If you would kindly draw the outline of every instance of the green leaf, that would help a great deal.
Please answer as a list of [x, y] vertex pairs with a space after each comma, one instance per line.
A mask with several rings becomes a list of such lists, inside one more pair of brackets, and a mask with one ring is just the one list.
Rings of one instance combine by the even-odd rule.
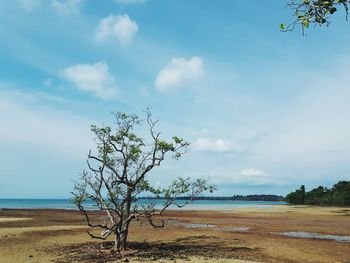
[[279, 27], [280, 27], [281, 30], [284, 30], [285, 28], [285, 24], [281, 23]]

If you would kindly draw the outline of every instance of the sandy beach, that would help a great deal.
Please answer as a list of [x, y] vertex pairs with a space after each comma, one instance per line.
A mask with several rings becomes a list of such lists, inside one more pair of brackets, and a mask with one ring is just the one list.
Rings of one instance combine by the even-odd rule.
[[350, 209], [344, 208], [311, 207], [301, 206], [274, 206], [266, 208], [244, 208], [233, 211], [168, 211], [165, 217], [168, 221], [166, 227], [162, 229], [154, 229], [146, 224], [141, 225], [134, 223], [131, 229], [130, 238], [130, 246], [123, 259], [119, 259], [110, 253], [110, 242], [102, 242], [90, 239], [86, 233], [87, 228], [80, 213], [76, 211], [58, 210], [0, 210], [0, 246], [1, 262], [55, 262], [59, 263], [70, 262], [134, 262], [235, 262], [239, 263], [262, 262], [350, 262], [350, 242], [338, 242], [331, 239], [323, 239], [291, 237], [278, 234], [284, 232], [308, 232], [335, 236], [350, 237]]

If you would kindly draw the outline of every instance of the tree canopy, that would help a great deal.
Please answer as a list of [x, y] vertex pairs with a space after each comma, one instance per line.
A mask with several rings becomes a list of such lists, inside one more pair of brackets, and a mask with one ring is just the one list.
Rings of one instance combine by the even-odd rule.
[[[137, 114], [114, 113], [116, 129], [109, 126], [99, 127], [94, 125], [90, 128], [96, 137], [96, 147], [95, 154], [89, 151], [87, 163], [88, 169], [83, 171], [80, 178], [76, 183], [73, 193], [73, 201], [85, 217], [88, 225], [92, 228], [102, 229], [99, 235], [94, 232], [88, 232], [91, 237], [106, 240], [110, 235], [115, 235], [115, 250], [122, 250], [126, 248], [129, 226], [132, 221], [137, 221], [141, 223], [145, 221], [149, 223], [154, 227], [164, 227], [164, 221], [160, 217], [166, 209], [173, 205], [181, 208], [189, 203], [204, 191], [213, 191], [214, 187], [207, 184], [207, 180], [201, 179], [179, 178], [173, 181], [169, 187], [165, 188], [155, 187], [150, 184], [148, 176], [153, 169], [160, 166], [163, 161], [168, 157], [179, 159], [186, 153], [189, 143], [176, 136], [172, 137], [172, 140], [165, 140], [161, 138], [161, 133], [155, 129], [159, 120], [153, 118], [151, 111], [147, 109], [143, 120]], [[162, 197], [163, 202], [160, 208], [153, 202], [143, 204], [137, 201], [140, 194], [144, 194]], [[95, 210], [100, 210], [105, 216], [93, 217], [86, 207], [88, 203], [93, 204]], [[147, 140], [136, 133], [136, 128], [143, 128], [150, 139]], [[186, 201], [179, 201], [178, 197], [187, 197]]]
[[288, 24], [280, 24], [280, 29], [283, 31], [293, 31], [296, 26], [300, 26], [304, 35], [306, 29], [311, 25], [320, 26], [329, 26], [331, 22], [331, 18], [334, 14], [340, 10], [345, 11], [345, 19], [348, 19], [349, 6], [350, 2], [349, 0], [289, 0], [288, 7], [293, 11], [294, 21]]
[[318, 205], [346, 206], [350, 206], [350, 181], [340, 181], [331, 188], [331, 189], [321, 186], [315, 188], [308, 192], [305, 192], [305, 188], [303, 186], [299, 189], [287, 195], [285, 199], [288, 203], [293, 204]]

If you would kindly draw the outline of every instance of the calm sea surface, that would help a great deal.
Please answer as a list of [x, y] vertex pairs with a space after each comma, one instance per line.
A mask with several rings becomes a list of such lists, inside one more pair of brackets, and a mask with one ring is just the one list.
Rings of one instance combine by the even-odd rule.
[[[231, 201], [209, 200], [198, 200], [181, 209], [194, 210], [229, 210], [237, 208], [248, 207], [254, 207], [267, 208], [274, 205], [280, 205], [287, 204], [284, 202], [254, 201]], [[0, 199], [0, 208], [6, 208], [43, 209], [49, 208], [54, 209], [68, 209], [73, 210], [77, 208], [71, 203], [69, 199]], [[154, 203], [158, 208], [161, 207], [162, 200], [157, 200], [143, 199], [136, 202], [140, 207], [147, 204]], [[86, 206], [89, 209], [94, 209], [93, 203], [87, 203]], [[177, 209], [174, 206], [168, 209]]]

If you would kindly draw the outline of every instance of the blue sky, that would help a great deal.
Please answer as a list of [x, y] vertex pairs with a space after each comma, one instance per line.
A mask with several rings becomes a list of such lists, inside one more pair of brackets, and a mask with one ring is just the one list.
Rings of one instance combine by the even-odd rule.
[[309, 188], [322, 184], [330, 186], [339, 180], [349, 180], [350, 128], [348, 117], [350, 110], [350, 73], [349, 25], [340, 14], [329, 28], [310, 28], [306, 37], [298, 30], [291, 33], [281, 33], [278, 28], [280, 23], [291, 21], [291, 14], [286, 7], [286, 1], [255, 1], [165, 0], [3, 0], [0, 4], [0, 198], [68, 198], [74, 181], [85, 166], [87, 152], [93, 145], [89, 124], [103, 125], [112, 123], [111, 111], [139, 112], [149, 105], [160, 120], [160, 128], [166, 138], [176, 133], [191, 142], [191, 150], [181, 161], [170, 160], [149, 176], [154, 184], [166, 185], [177, 176], [205, 177], [218, 186], [217, 195], [265, 193], [285, 194], [302, 184]]

